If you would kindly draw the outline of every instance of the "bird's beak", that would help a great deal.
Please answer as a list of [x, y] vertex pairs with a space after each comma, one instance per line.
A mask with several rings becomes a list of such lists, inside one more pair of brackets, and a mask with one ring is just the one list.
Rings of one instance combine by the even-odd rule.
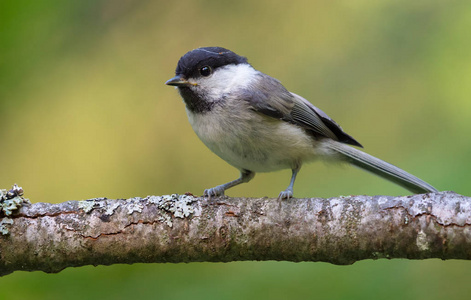
[[168, 85], [173, 86], [177, 86], [177, 87], [181, 86], [196, 85], [192, 83], [191, 83], [184, 78], [180, 75], [176, 75], [176, 76], [168, 80], [165, 84]]

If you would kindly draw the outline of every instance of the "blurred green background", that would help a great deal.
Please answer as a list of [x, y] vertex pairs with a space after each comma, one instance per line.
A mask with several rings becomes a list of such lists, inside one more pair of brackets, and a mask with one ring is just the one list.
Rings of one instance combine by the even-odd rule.
[[[58, 202], [99, 197], [120, 198], [190, 192], [201, 194], [204, 189], [237, 178], [238, 172], [213, 154], [198, 140], [187, 121], [183, 103], [174, 89], [163, 84], [173, 75], [178, 59], [186, 52], [199, 46], [223, 46], [249, 58], [254, 67], [280, 80], [290, 90], [305, 97], [330, 115], [350, 134], [363, 144], [367, 152], [399, 166], [422, 178], [441, 190], [452, 190], [465, 195], [471, 195], [469, 166], [471, 111], [471, 1], [414, 1], [396, 0], [374, 1], [209, 1], [130, 1], [8, 1], [0, 0], [0, 188], [7, 188], [17, 182], [33, 202]], [[0, 299], [115, 299], [136, 298], [181, 299], [312, 299], [470, 299], [471, 262], [430, 260], [424, 261], [380, 260], [358, 262], [351, 266], [337, 266], [321, 263], [260, 262], [127, 265], [67, 269], [58, 274], [17, 272], [0, 279]], [[345, 166], [328, 166], [318, 162], [303, 167], [295, 186], [296, 197], [327, 197], [352, 194], [404, 195], [407, 191], [359, 170]], [[267, 174], [258, 174], [252, 182], [227, 191], [230, 196], [276, 196], [289, 182], [290, 170]]]

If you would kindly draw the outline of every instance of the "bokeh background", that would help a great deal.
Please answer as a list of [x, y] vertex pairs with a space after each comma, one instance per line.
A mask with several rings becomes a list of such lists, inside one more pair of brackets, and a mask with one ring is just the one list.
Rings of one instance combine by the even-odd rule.
[[[196, 137], [187, 121], [183, 103], [174, 89], [163, 84], [172, 76], [178, 59], [186, 52], [199, 46], [223, 46], [249, 58], [254, 67], [280, 80], [290, 90], [303, 96], [325, 111], [366, 147], [367, 152], [397, 165], [429, 182], [441, 190], [451, 190], [470, 196], [471, 54], [471, 1], [432, 1], [428, 0], [260, 1], [136, 1], [126, 0], [104, 1], [10, 1], [0, 0], [0, 189], [18, 183], [33, 202], [59, 202], [97, 197], [120, 198], [190, 192], [201, 194], [204, 189], [237, 178], [238, 172], [210, 152]], [[126, 265], [72, 268], [57, 274], [17, 272], [0, 279], [0, 299], [242, 299], [470, 299], [471, 263], [466, 261], [438, 261], [379, 260], [358, 262], [350, 266], [337, 266], [321, 263], [258, 262]], [[303, 167], [295, 186], [296, 197], [328, 197], [353, 194], [405, 195], [407, 191], [354, 168], [317, 162]], [[252, 182], [227, 191], [230, 196], [276, 196], [289, 182], [290, 170], [267, 174], [258, 174]]]

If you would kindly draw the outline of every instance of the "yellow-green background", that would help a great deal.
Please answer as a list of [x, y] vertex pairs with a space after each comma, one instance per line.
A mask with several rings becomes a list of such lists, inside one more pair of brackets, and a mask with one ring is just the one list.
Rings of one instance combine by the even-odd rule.
[[[0, 5], [0, 189], [18, 183], [33, 202], [58, 202], [99, 197], [120, 198], [190, 192], [200, 194], [204, 189], [235, 178], [238, 172], [207, 150], [194, 134], [187, 121], [183, 103], [174, 89], [163, 84], [173, 75], [177, 60], [187, 51], [200, 46], [223, 46], [249, 58], [254, 67], [279, 79], [290, 90], [303, 96], [324, 110], [365, 146], [366, 151], [395, 164], [426, 180], [441, 190], [452, 190], [468, 196], [471, 192], [469, 171], [471, 146], [471, 1], [346, 0], [342, 1], [130, 1], [2, 1]], [[470, 299], [471, 264], [466, 261], [428, 261], [380, 260], [358, 262], [351, 266], [338, 266], [322, 263], [263, 262], [126, 265], [67, 269], [57, 274], [17, 272], [0, 279], [0, 299], [364, 299]], [[295, 196], [302, 197], [365, 194], [403, 195], [408, 192], [387, 182], [353, 168], [333, 165], [329, 167], [319, 162], [303, 167], [295, 186]], [[258, 174], [252, 182], [228, 191], [229, 196], [275, 196], [288, 185], [290, 170], [267, 174]]]

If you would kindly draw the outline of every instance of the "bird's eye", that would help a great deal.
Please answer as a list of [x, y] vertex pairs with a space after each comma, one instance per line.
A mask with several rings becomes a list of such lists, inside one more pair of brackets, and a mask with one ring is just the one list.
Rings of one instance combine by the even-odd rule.
[[205, 77], [209, 76], [210, 74], [211, 76], [212, 71], [210, 67], [208, 66], [203, 66], [200, 70], [200, 74]]

